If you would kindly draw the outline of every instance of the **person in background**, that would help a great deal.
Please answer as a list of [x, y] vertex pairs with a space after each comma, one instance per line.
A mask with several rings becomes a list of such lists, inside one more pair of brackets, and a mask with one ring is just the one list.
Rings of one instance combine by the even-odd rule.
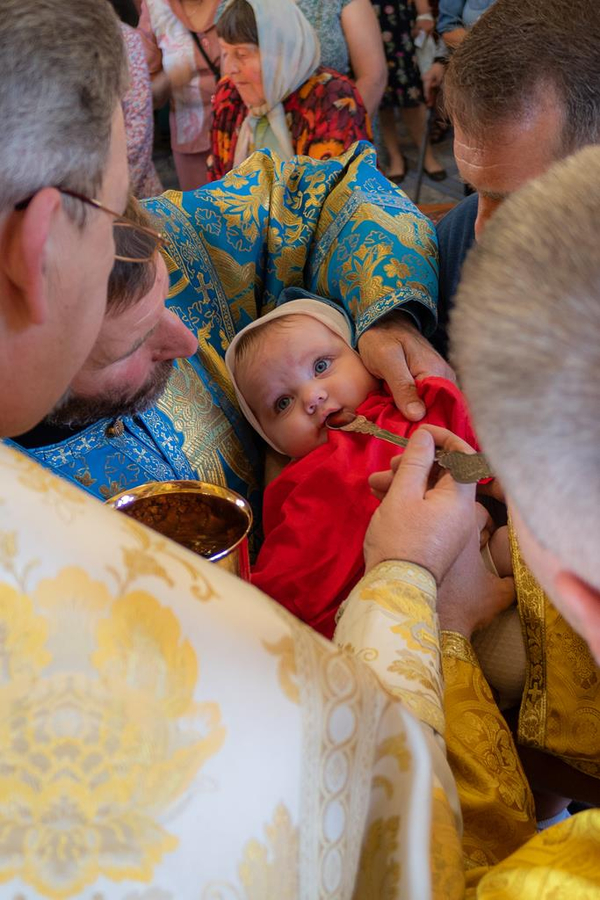
[[357, 140], [371, 139], [371, 130], [362, 100], [351, 80], [332, 70], [319, 67], [319, 45], [314, 30], [292, 0], [232, 0], [216, 23], [222, 54], [222, 69], [226, 78], [219, 83], [213, 102], [212, 155], [209, 161], [209, 180], [220, 178], [233, 167], [239, 165], [254, 149], [271, 148], [285, 161], [297, 154], [323, 159], [338, 155]]
[[440, 287], [439, 326], [432, 343], [443, 354], [447, 354], [447, 320], [465, 256], [503, 200], [527, 181], [542, 173], [554, 162], [588, 144], [600, 143], [600, 19], [596, 0], [580, 0], [574, 7], [569, 0], [497, 0], [473, 27], [467, 39], [452, 56], [446, 75], [443, 98], [454, 127], [454, 153], [460, 176], [478, 192], [465, 199], [441, 220], [437, 227], [440, 250]]
[[[353, 79], [371, 119], [376, 115], [387, 81], [387, 71], [378, 24], [370, 0], [296, 0], [298, 6], [315, 30], [321, 47], [321, 64]], [[221, 0], [217, 14], [218, 19], [226, 4], [225, 0]]]
[[210, 151], [210, 133], [212, 117], [211, 99], [219, 76], [219, 48], [213, 21], [219, 0], [142, 0], [139, 30], [143, 40], [152, 83], [154, 105], [156, 109], [170, 102], [170, 126], [172, 151], [180, 188], [185, 191], [195, 189], [207, 181], [207, 162]]
[[129, 88], [122, 100], [127, 146], [127, 152], [131, 191], [137, 197], [142, 198], [156, 195], [162, 192], [163, 188], [152, 160], [154, 130], [152, 94], [148, 69], [141, 37], [136, 30], [139, 16], [133, 0], [109, 0], [121, 20], [121, 27], [128, 58], [129, 78]]
[[[414, 37], [419, 33], [428, 34], [433, 30], [434, 20], [428, 0], [417, 0], [416, 7], [407, 0], [383, 0], [374, 4], [381, 29], [388, 69], [388, 83], [383, 97], [380, 115], [383, 140], [389, 159], [387, 176], [396, 184], [402, 183], [406, 174], [407, 162], [398, 142], [396, 114], [398, 109], [413, 141], [418, 149], [422, 142], [427, 116], [421, 79], [415, 56]], [[441, 166], [428, 142], [424, 160], [425, 174], [434, 181], [443, 181], [447, 176], [446, 170]]]
[[315, 30], [321, 45], [321, 64], [353, 78], [369, 115], [373, 119], [379, 107], [387, 81], [387, 69], [381, 41], [381, 34], [370, 0], [295, 0]]
[[494, 0], [439, 0], [439, 14], [436, 29], [450, 50], [456, 50], [464, 40], [469, 30], [486, 10], [493, 4]]
[[[441, 86], [442, 86], [449, 53], [458, 48], [475, 22], [492, 4], [495, 0], [446, 0], [440, 0], [439, 7], [439, 15], [436, 27], [437, 32], [441, 36], [433, 63], [423, 77], [423, 83], [426, 105], [432, 105]], [[465, 185], [465, 191], [467, 195], [473, 192], [469, 185]], [[445, 130], [449, 127], [446, 123]]]

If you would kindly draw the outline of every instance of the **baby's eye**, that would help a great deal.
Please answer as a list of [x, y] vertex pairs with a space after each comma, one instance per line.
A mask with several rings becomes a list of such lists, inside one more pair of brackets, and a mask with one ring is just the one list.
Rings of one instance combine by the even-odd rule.
[[323, 358], [316, 361], [314, 366], [314, 370], [316, 374], [321, 374], [325, 372], [330, 366], [331, 360]]
[[275, 402], [274, 406], [276, 413], [280, 413], [285, 411], [289, 406], [291, 399], [289, 396], [285, 396], [278, 398]]

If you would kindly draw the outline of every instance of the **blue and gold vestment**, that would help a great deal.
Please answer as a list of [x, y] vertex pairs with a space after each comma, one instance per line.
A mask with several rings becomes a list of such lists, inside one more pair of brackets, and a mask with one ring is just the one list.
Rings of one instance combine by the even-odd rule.
[[169, 306], [198, 337], [198, 352], [192, 359], [179, 361], [167, 389], [156, 408], [135, 417], [101, 421], [57, 444], [23, 452], [102, 499], [146, 481], [196, 478], [228, 485], [257, 504], [262, 480], [262, 455], [258, 440], [239, 412], [222, 358], [235, 332], [274, 306], [283, 288], [299, 286], [341, 303], [355, 321], [356, 338], [383, 315], [400, 307], [413, 316], [426, 334], [435, 327], [438, 271], [435, 230], [427, 218], [377, 170], [374, 149], [361, 142], [339, 158], [326, 161], [296, 158], [286, 164], [268, 151], [259, 151], [221, 181], [188, 193], [170, 192], [146, 202], [148, 210], [160, 219], [167, 238], [165, 257], [170, 277]]

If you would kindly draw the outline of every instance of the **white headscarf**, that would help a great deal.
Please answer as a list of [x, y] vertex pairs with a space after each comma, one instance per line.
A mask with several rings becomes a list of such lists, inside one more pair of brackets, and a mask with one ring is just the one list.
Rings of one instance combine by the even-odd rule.
[[274, 449], [281, 454], [285, 452], [269, 439], [262, 429], [256, 417], [246, 401], [237, 383], [235, 375], [236, 362], [235, 358], [236, 348], [243, 335], [254, 329], [259, 328], [271, 321], [280, 317], [298, 314], [310, 316], [323, 324], [330, 330], [342, 338], [352, 348], [352, 330], [346, 315], [325, 301], [304, 297], [283, 304], [247, 326], [237, 334], [226, 351], [225, 362], [242, 412], [247, 420], [257, 433]]
[[282, 158], [288, 161], [295, 153], [287, 124], [282, 101], [297, 89], [314, 73], [320, 62], [320, 45], [315, 31], [293, 0], [247, 0], [254, 11], [257, 28], [265, 102], [261, 107], [251, 108], [241, 127], [234, 155], [234, 165], [239, 165], [255, 148], [254, 138], [258, 124], [264, 115], [268, 120], [269, 126]]

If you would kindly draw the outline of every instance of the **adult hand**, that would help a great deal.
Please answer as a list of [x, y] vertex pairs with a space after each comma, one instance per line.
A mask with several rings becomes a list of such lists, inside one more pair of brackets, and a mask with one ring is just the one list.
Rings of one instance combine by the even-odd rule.
[[[497, 614], [509, 607], [515, 598], [513, 577], [500, 578], [488, 571], [482, 560], [480, 550], [482, 530], [489, 527], [488, 517], [480, 504], [474, 504], [472, 512], [472, 524], [468, 541], [441, 584], [438, 593], [438, 613], [441, 627], [447, 630], [457, 631], [470, 639], [473, 632], [490, 623]], [[431, 434], [437, 447], [446, 450], [461, 450], [468, 453], [473, 451], [469, 445], [447, 430], [434, 425], [424, 425], [421, 430]]]
[[422, 79], [423, 88], [425, 100], [427, 106], [433, 106], [435, 102], [438, 91], [442, 84], [445, 72], [445, 67], [443, 63], [439, 62], [434, 62], [427, 71], [423, 74]]
[[445, 576], [438, 590], [437, 607], [441, 629], [459, 632], [470, 640], [473, 633], [489, 624], [499, 613], [506, 609], [514, 602], [515, 596], [514, 582], [512, 577], [499, 577], [490, 572], [485, 566], [481, 557], [479, 528], [475, 522], [468, 543]]
[[417, 394], [415, 379], [433, 375], [456, 381], [453, 370], [420, 333], [408, 315], [397, 311], [371, 327], [359, 338], [358, 349], [365, 367], [376, 377], [385, 380], [389, 387], [397, 407], [409, 421], [420, 421], [427, 410]]
[[433, 33], [435, 22], [432, 12], [429, 0], [415, 0], [415, 8], [416, 12], [415, 25], [413, 29], [413, 37], [417, 34], [419, 30], [423, 31], [427, 34]]
[[506, 498], [504, 490], [498, 478], [494, 477], [492, 480], [485, 484], [479, 484], [477, 487], [477, 494], [479, 495], [492, 497], [502, 503], [506, 505]]
[[[431, 469], [434, 464], [435, 445], [432, 437], [424, 427], [413, 434], [403, 455], [394, 464], [397, 470], [393, 476], [384, 473], [391, 482], [382, 503], [374, 514], [366, 534], [364, 547], [366, 572], [384, 560], [394, 559], [405, 560], [426, 568], [440, 584], [466, 546], [475, 529], [475, 486], [458, 484], [447, 471], [443, 470], [434, 485], [430, 486]], [[462, 441], [455, 437], [453, 442], [448, 439], [453, 449], [471, 449]], [[371, 486], [377, 479], [373, 475], [370, 480]]]
[[467, 36], [467, 30], [463, 27], [458, 27], [442, 34], [443, 40], [450, 50], [456, 50]]
[[170, 68], [168, 77], [172, 89], [178, 89], [184, 87], [191, 82], [197, 73], [196, 66], [186, 61], [183, 61]]
[[419, 19], [411, 31], [413, 38], [417, 37], [419, 32], [423, 32], [427, 35], [431, 34], [434, 30], [434, 23], [433, 18], [429, 19]]

